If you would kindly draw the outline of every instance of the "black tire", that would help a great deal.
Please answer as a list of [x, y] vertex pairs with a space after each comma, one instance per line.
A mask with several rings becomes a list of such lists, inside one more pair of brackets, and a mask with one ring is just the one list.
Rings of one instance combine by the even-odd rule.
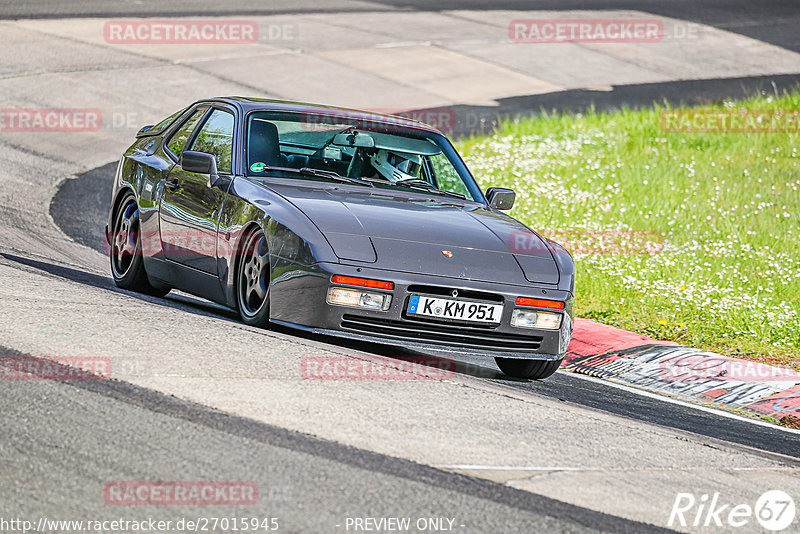
[[139, 210], [135, 196], [129, 192], [121, 201], [117, 210], [114, 215], [112, 230], [109, 238], [110, 242], [109, 251], [112, 277], [117, 287], [153, 296], [162, 297], [169, 292], [171, 288], [158, 288], [151, 285], [147, 277], [142, 258], [142, 248], [140, 232]]
[[523, 359], [501, 358], [495, 358], [496, 363], [502, 372], [507, 375], [512, 377], [539, 380], [547, 378], [554, 374], [558, 369], [562, 362], [563, 358], [556, 360], [537, 360]]
[[243, 245], [240, 249], [236, 275], [236, 284], [237, 306], [241, 320], [246, 324], [259, 327], [267, 327], [269, 323], [269, 291], [270, 273], [269, 254], [266, 237], [263, 231], [259, 228], [246, 233], [240, 241]]

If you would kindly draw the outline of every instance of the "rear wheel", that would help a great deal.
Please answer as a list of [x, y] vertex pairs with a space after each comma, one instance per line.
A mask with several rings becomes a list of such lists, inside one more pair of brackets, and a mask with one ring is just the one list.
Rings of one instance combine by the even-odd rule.
[[237, 271], [237, 303], [240, 316], [243, 322], [249, 325], [264, 327], [269, 323], [269, 291], [270, 269], [267, 241], [264, 233], [260, 228], [246, 235], [242, 241], [244, 245], [242, 249]]
[[507, 375], [512, 377], [539, 380], [547, 378], [556, 372], [563, 360], [563, 358], [556, 360], [537, 360], [523, 359], [501, 358], [495, 358], [496, 363], [502, 372]]
[[148, 280], [143, 264], [139, 214], [138, 204], [133, 194], [129, 193], [122, 200], [114, 217], [109, 251], [112, 275], [115, 283], [118, 287], [154, 296], [162, 297], [168, 293], [171, 289], [153, 287]]

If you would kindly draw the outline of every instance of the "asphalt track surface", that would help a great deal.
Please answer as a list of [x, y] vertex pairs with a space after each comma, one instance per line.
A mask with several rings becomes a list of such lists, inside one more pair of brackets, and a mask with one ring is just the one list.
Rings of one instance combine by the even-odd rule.
[[260, 15], [315, 12], [372, 11], [377, 9], [431, 11], [463, 9], [476, 10], [635, 10], [704, 24], [734, 32], [795, 51], [800, 51], [800, 34], [797, 30], [798, 14], [796, 2], [789, 0], [764, 1], [734, 0], [699, 1], [695, 0], [485, 0], [377, 0], [366, 2], [339, 0], [324, 3], [314, 0], [231, 0], [224, 2], [213, 0], [179, 0], [168, 2], [154, 0], [109, 2], [105, 0], [28, 0], [24, 2], [13, 0], [1, 0], [0, 5], [0, 18], [12, 19], [17, 18], [118, 17], [124, 16], [137, 17], [180, 16]]
[[[560, 373], [544, 381], [511, 380], [502, 374], [490, 359], [458, 357], [457, 372], [489, 380], [570, 403], [723, 441], [754, 449], [800, 458], [800, 440], [798, 435], [770, 426], [754, 425], [748, 422], [724, 417], [713, 412], [702, 411], [684, 404], [673, 404], [574, 376], [568, 373]], [[111, 183], [116, 166], [113, 162], [63, 183], [50, 206], [51, 216], [64, 232], [80, 243], [103, 253], [103, 229], [96, 221], [104, 221], [107, 216], [111, 193]], [[116, 290], [111, 279], [18, 258], [16, 260], [58, 275], [112, 290]], [[164, 302], [191, 306], [202, 311], [219, 315], [235, 321], [237, 316], [214, 305], [205, 305], [194, 299], [167, 296]], [[383, 346], [325, 338], [328, 342], [388, 356], [398, 353], [396, 349], [388, 351]], [[297, 331], [298, 337], [307, 335]]]
[[[15, 382], [0, 388], [0, 409], [4, 414], [6, 476], [15, 477], [26, 490], [19, 493], [7, 485], [0, 490], [0, 499], [5, 507], [24, 511], [21, 516], [36, 523], [44, 512], [26, 497], [31, 490], [58, 496], [56, 506], [49, 506], [44, 517], [140, 520], [144, 517], [176, 521], [181, 517], [239, 517], [278, 518], [280, 531], [311, 532], [343, 530], [348, 517], [442, 517], [442, 513], [455, 520], [453, 530], [468, 532], [522, 532], [534, 526], [546, 532], [666, 532], [660, 528], [604, 514], [517, 489], [354, 448], [214, 410], [118, 381]], [[257, 506], [215, 506], [212, 514], [200, 507], [152, 507], [145, 516], [137, 510], [111, 508], [102, 501], [104, 483], [112, 472], [115, 480], [134, 475], [140, 480], [209, 480], [244, 480], [258, 484], [260, 500]], [[28, 356], [0, 346], [5, 356]], [[324, 495], [324, 506], [315, 500]]]

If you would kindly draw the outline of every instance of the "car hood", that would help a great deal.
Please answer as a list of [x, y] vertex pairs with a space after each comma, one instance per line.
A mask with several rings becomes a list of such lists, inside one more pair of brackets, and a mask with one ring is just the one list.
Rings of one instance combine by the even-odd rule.
[[482, 206], [404, 191], [333, 185], [329, 186], [269, 183], [268, 187], [301, 210], [321, 231], [340, 259], [369, 263], [374, 267], [405, 272], [436, 275], [485, 281], [524, 284], [531, 282], [559, 284], [559, 272], [551, 251], [540, 236], [512, 218]]

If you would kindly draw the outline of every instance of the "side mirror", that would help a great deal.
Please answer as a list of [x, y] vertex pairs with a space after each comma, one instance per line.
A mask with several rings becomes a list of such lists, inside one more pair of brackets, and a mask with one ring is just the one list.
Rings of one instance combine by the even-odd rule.
[[516, 194], [513, 190], [505, 188], [496, 187], [492, 187], [486, 190], [486, 198], [490, 206], [500, 210], [510, 210], [514, 205]]
[[211, 154], [201, 152], [189, 151], [184, 151], [181, 156], [180, 161], [180, 165], [184, 171], [189, 172], [209, 175], [209, 187], [213, 187], [220, 182], [220, 178], [218, 174], [217, 167], [216, 157]]

